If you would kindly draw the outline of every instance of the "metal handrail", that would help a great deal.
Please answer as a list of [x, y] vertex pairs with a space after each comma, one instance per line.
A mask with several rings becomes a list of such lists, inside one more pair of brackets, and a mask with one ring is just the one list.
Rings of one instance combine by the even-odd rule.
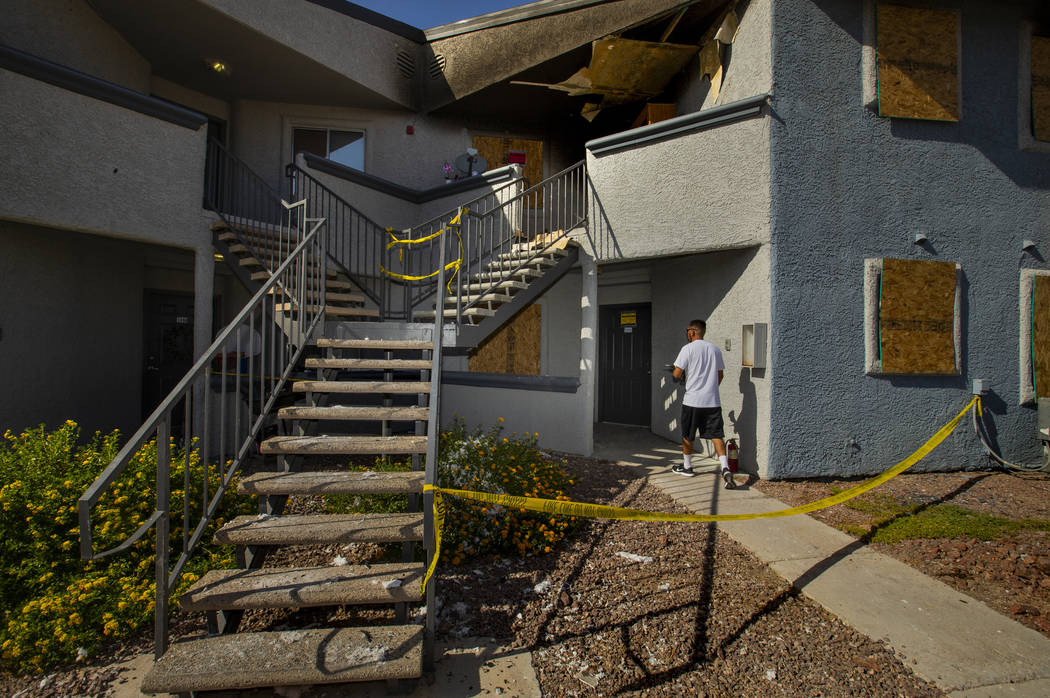
[[[486, 301], [504, 281], [532, 264], [587, 220], [586, 171], [584, 162], [580, 161], [533, 186], [481, 216], [466, 218], [462, 239], [464, 260], [457, 278], [454, 293], [457, 323], [462, 323], [463, 312]], [[464, 301], [463, 280], [474, 278], [504, 254], [508, 255], [507, 268], [499, 268], [500, 275], [479, 291], [469, 293], [470, 301]], [[508, 256], [516, 251], [515, 246], [523, 243], [533, 246], [523, 248], [530, 253], [513, 265]]]
[[[96, 560], [121, 552], [142, 538], [150, 528], [156, 527], [156, 558], [155, 651], [158, 659], [167, 648], [168, 606], [171, 590], [175, 587], [192, 553], [215, 516], [227, 487], [242, 464], [254, 451], [256, 440], [308, 341], [324, 317], [326, 264], [324, 245], [325, 221], [306, 217], [306, 200], [291, 204], [280, 201], [286, 213], [281, 228], [290, 235], [311, 226], [294, 249], [276, 268], [274, 273], [200, 357], [78, 501], [82, 560]], [[93, 550], [91, 511], [111, 486], [119, 478], [142, 447], [154, 439], [157, 445], [156, 512], [119, 545], [99, 553]], [[181, 520], [183, 533], [181, 551], [174, 565], [170, 566], [171, 490], [171, 448], [176, 436], [181, 437], [185, 463]], [[203, 485], [198, 518], [197, 504], [189, 500], [191, 452], [197, 454]], [[219, 476], [219, 486], [210, 497], [207, 484], [211, 475]], [[273, 303], [283, 306], [283, 312], [273, 313]], [[217, 430], [218, 445], [211, 442]]]
[[516, 179], [412, 228], [398, 231], [381, 226], [296, 164], [287, 165], [286, 174], [292, 181], [292, 189], [304, 195], [310, 203], [310, 216], [326, 218], [329, 222], [329, 254], [331, 262], [342, 271], [380, 308], [380, 319], [398, 319], [411, 320], [411, 310], [434, 293], [434, 282], [402, 282], [380, 272], [380, 268], [406, 276], [416, 276], [434, 271], [438, 249], [433, 245], [425, 245], [406, 255], [388, 249], [388, 243], [395, 237], [413, 239], [424, 237], [446, 226], [462, 208], [476, 215], [492, 210], [502, 204], [511, 189], [521, 187], [523, 180]]
[[271, 271], [277, 268], [299, 243], [298, 231], [282, 232], [280, 225], [284, 215], [281, 195], [242, 161], [231, 153], [216, 140], [211, 138], [208, 143], [205, 177], [204, 206], [217, 214], [230, 229], [236, 232], [248, 255]]

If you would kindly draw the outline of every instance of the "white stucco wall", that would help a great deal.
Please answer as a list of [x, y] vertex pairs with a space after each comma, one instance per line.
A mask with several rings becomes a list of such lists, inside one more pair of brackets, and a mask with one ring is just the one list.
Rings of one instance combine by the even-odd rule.
[[192, 130], [0, 69], [0, 124], [0, 152], [4, 152], [5, 192], [0, 201], [0, 217], [53, 227], [72, 229], [191, 248], [211, 245], [211, 235], [201, 221], [205, 138], [205, 129]]
[[[707, 326], [707, 338], [722, 350], [726, 368], [720, 390], [726, 438], [737, 438], [740, 449], [741, 466], [746, 471], [765, 477], [768, 454], [770, 399], [774, 368], [756, 369], [741, 366], [741, 337], [743, 324], [770, 323], [770, 257], [768, 244], [742, 249], [653, 261], [651, 266], [653, 387], [652, 432], [676, 441], [680, 439], [680, 412], [683, 387], [671, 381], [671, 374], [663, 370], [664, 365], [672, 363], [684, 342], [684, 329], [693, 318], [705, 319]], [[771, 355], [767, 349], [767, 366]]]
[[[82, 0], [4, 0], [0, 27], [0, 43], [143, 93], [148, 93], [150, 84], [150, 65], [118, 32], [105, 22]], [[5, 101], [10, 98], [3, 92]]]
[[769, 118], [750, 119], [596, 157], [588, 151], [587, 164], [593, 191], [590, 215], [590, 237], [586, 246], [599, 245], [598, 256], [604, 260], [642, 258], [693, 253], [761, 244], [769, 241], [770, 219], [770, 195]]
[[699, 60], [694, 58], [686, 70], [687, 78], [677, 85], [676, 104], [679, 115], [748, 98], [760, 94], [772, 92], [772, 0], [745, 0], [737, 5], [736, 10], [739, 20], [738, 32], [732, 44], [723, 48], [723, 80], [717, 97], [712, 94], [710, 81], [699, 77]]

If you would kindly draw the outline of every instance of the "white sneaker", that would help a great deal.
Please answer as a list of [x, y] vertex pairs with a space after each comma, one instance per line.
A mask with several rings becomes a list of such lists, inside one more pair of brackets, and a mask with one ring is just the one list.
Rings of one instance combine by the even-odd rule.
[[735, 480], [732, 474], [727, 468], [722, 471], [722, 477], [725, 489], [735, 489]]
[[695, 477], [696, 473], [690, 468], [686, 468], [683, 464], [675, 464], [672, 468], [672, 472], [681, 475], [688, 477]]

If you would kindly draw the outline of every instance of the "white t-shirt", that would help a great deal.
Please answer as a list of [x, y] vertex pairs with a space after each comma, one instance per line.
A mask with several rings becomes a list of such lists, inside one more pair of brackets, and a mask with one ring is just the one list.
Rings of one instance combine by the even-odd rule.
[[682, 369], [685, 373], [685, 383], [686, 389], [682, 404], [692, 407], [720, 407], [718, 371], [725, 369], [721, 350], [713, 344], [704, 340], [696, 340], [684, 345], [674, 363], [675, 367]]

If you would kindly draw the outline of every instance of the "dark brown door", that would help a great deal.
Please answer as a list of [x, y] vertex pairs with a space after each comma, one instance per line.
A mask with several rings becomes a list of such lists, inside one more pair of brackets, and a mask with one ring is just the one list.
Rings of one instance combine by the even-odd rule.
[[599, 421], [649, 426], [651, 410], [651, 309], [649, 304], [602, 306], [599, 311]]
[[[147, 417], [178, 383], [193, 365], [194, 335], [194, 302], [193, 295], [146, 291], [144, 299], [144, 335], [143, 418]], [[181, 421], [182, 410], [175, 410], [175, 421]]]

